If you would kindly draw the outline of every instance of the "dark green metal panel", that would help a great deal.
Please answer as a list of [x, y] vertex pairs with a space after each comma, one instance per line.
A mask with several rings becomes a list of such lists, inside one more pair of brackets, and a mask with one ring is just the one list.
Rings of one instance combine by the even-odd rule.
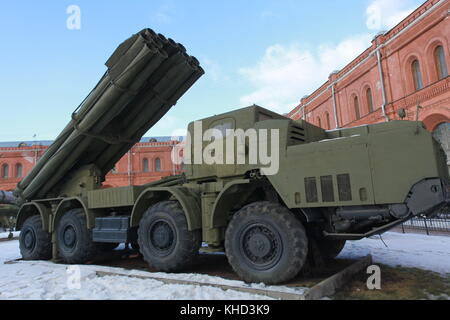
[[90, 209], [95, 209], [117, 207], [133, 206], [140, 194], [144, 187], [136, 186], [128, 186], [124, 187], [106, 189], [90, 191], [88, 194], [88, 205]]
[[130, 224], [132, 228], [139, 225], [139, 222], [146, 210], [158, 202], [172, 198], [180, 203], [186, 216], [189, 230], [197, 230], [202, 228], [202, 215], [200, 205], [199, 195], [187, 188], [178, 186], [179, 187], [150, 187], [143, 190], [138, 199], [137, 199], [132, 211]]

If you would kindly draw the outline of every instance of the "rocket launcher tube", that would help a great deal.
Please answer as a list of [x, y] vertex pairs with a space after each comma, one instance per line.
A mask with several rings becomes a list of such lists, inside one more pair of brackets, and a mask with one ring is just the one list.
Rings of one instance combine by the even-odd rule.
[[[91, 128], [95, 126], [100, 118], [107, 112], [112, 113], [111, 119], [119, 106], [123, 108], [129, 98], [122, 88], [132, 87], [131, 82], [136, 78], [134, 70], [141, 70], [149, 60], [151, 52], [146, 45], [132, 61], [130, 66], [119, 76], [114, 84], [112, 83], [113, 79], [111, 79], [111, 84], [102, 96], [98, 100], [84, 118], [76, 124], [76, 128], [53, 156], [48, 161], [42, 168], [30, 184], [23, 192], [23, 196], [27, 199], [39, 188], [39, 194], [47, 192], [52, 186], [55, 180], [61, 179], [61, 175], [54, 172], [56, 167], [58, 173], [70, 170], [83, 150], [87, 145], [84, 140], [81, 144], [80, 135], [82, 139], [83, 133], [90, 132]], [[136, 86], [136, 90], [140, 88], [144, 82], [141, 78], [141, 83]], [[48, 180], [47, 186], [41, 187], [46, 180]], [[73, 148], [74, 144], [78, 144], [74, 150]]]
[[[197, 66], [192, 66], [191, 60], [194, 60], [189, 57], [189, 63], [182, 53], [177, 53], [165, 61], [159, 68], [146, 86], [142, 91], [142, 95], [136, 99], [136, 105], [127, 107], [127, 112], [120, 117], [120, 124], [122, 136], [131, 142], [131, 147], [148, 129], [140, 135], [135, 134], [136, 129], [141, 127], [142, 123], [135, 124], [141, 121], [147, 122], [147, 118], [155, 119], [154, 123], [159, 120], [178, 99], [182, 94], [173, 99], [176, 95], [172, 94], [181, 87], [187, 87], [182, 93], [186, 92], [193, 83], [187, 86], [179, 83], [184, 82], [194, 74], [197, 74], [196, 80], [205, 72]], [[105, 164], [106, 163], [117, 162], [120, 158], [116, 159], [116, 157], [111, 158], [111, 154], [115, 154], [123, 149], [118, 146], [105, 146], [105, 149], [98, 149], [97, 153], [91, 153], [88, 157], [91, 163], [95, 161], [100, 168], [104, 168], [104, 175], [113, 167]], [[169, 105], [162, 114], [159, 111], [162, 103], [168, 103]], [[115, 152], [110, 152], [110, 149], [115, 149]], [[164, 78], [158, 78], [161, 74]], [[94, 160], [99, 156], [100, 160]], [[124, 148], [129, 148], [128, 145]]]
[[[68, 161], [64, 161], [56, 160], [61, 164], [57, 171], [46, 184], [38, 194], [44, 196], [50, 189], [62, 176], [66, 172], [70, 170], [72, 165], [74, 165], [74, 161], [69, 158]], [[179, 71], [174, 67], [167, 74], [166, 78], [159, 82], [155, 89], [157, 90], [159, 84], [162, 88], [160, 89], [164, 92], [163, 88], [169, 92], [173, 90], [171, 87], [177, 85], [180, 81], [179, 79], [186, 75], [184, 73]], [[87, 137], [82, 140], [79, 145], [77, 145], [73, 151], [73, 154], [80, 154], [90, 146], [93, 140]], [[128, 137], [129, 133], [132, 134], [135, 126], [132, 122], [129, 128], [127, 128], [129, 132], [125, 132], [124, 137]], [[95, 162], [99, 168], [103, 168], [103, 164], [99, 161], [95, 161]], [[105, 151], [101, 156], [109, 157], [111, 155]], [[141, 115], [135, 121], [141, 121], [145, 116]], [[111, 169], [109, 169], [102, 172], [105, 174]], [[188, 70], [189, 74], [191, 74], [193, 70]], [[129, 110], [133, 108], [133, 106], [128, 106]], [[136, 141], [131, 141], [132, 146]], [[148, 110], [152, 110], [153, 108], [148, 108]], [[71, 152], [70, 157], [73, 158], [72, 154]], [[161, 104], [161, 100], [157, 102]], [[91, 151], [96, 153], [96, 150]], [[147, 107], [144, 104], [143, 107]], [[143, 90], [144, 92], [147, 90]]]
[[[96, 102], [99, 106], [92, 109], [80, 123], [77, 128], [61, 147], [56, 155], [54, 155], [43, 168], [40, 173], [44, 180], [47, 180], [45, 184], [39, 191], [39, 196], [44, 196], [63, 175], [68, 171], [79, 161], [78, 157], [88, 148], [93, 140], [84, 134], [89, 133], [100, 133], [104, 126], [121, 110], [117, 108], [122, 108], [127, 105], [127, 102], [131, 97], [116, 86], [121, 86], [128, 85], [132, 77], [127, 77], [121, 77], [115, 86], [110, 86], [103, 96]], [[30, 193], [35, 191], [34, 186], [41, 185], [43, 181], [38, 175], [28, 189]], [[135, 86], [137, 91], [145, 79], [141, 79], [139, 84]], [[140, 69], [145, 61], [141, 60], [137, 69]], [[29, 193], [24, 193], [25, 198], [29, 196]], [[50, 179], [47, 178], [51, 172], [52, 174]], [[135, 89], [133, 84], [129, 88]], [[142, 58], [139, 56], [136, 60]], [[54, 168], [57, 168], [56, 173]]]
[[[59, 149], [66, 140], [68, 136], [74, 131], [75, 120], [72, 120], [55, 140], [53, 144], [48, 148], [39, 162], [35, 165], [31, 171], [18, 185], [18, 191], [25, 189], [36, 176], [47, 162]], [[107, 77], [107, 72], [105, 74], [93, 90], [80, 105], [78, 113], [73, 117], [77, 119], [83, 119], [95, 103], [108, 87], [111, 81], [109, 77]], [[143, 40], [139, 38], [139, 35], [134, 35], [119, 46], [108, 60], [106, 64], [110, 69], [114, 67], [116, 63], [118, 63], [120, 59], [131, 47], [138, 48], [136, 45], [138, 38], [141, 42]]]
[[[149, 124], [156, 123], [182, 95], [193, 84], [191, 79], [197, 79], [205, 72], [195, 63], [196, 59], [185, 54], [178, 44], [171, 42], [147, 29], [127, 40], [119, 46], [106, 63], [109, 71], [82, 104], [74, 118], [77, 122], [77, 130], [73, 131], [74, 119], [70, 122], [54, 143], [39, 161], [33, 176], [27, 176], [19, 187], [23, 188], [22, 199], [28, 199], [46, 197], [50, 191], [52, 196], [57, 194], [62, 179], [70, 172], [86, 164], [95, 164], [105, 174], [110, 170], [109, 165], [113, 160], [118, 161], [149, 128]], [[125, 140], [112, 143], [100, 137], [117, 137]], [[125, 116], [133, 114], [128, 122], [124, 122]], [[100, 161], [105, 152], [110, 157]]]
[[[177, 86], [177, 81], [172, 78], [168, 78], [169, 72], [166, 71], [167, 67], [161, 64], [157, 71], [152, 76], [143, 90], [141, 90], [141, 94], [128, 105], [125, 113], [118, 116], [120, 120], [119, 128], [117, 128], [120, 132], [123, 139], [128, 141], [133, 145], [140, 137], [135, 138], [134, 135], [135, 122], [138, 121], [144, 117], [151, 116], [154, 114], [156, 106], [149, 103], [150, 99], [157, 95], [162, 99], [165, 96], [155, 92], [158, 90], [157, 84], [161, 84], [165, 88], [171, 91], [171, 86]], [[96, 163], [99, 168], [103, 168], [103, 163], [108, 162], [109, 160], [110, 155], [107, 151], [110, 145], [105, 144], [103, 148], [98, 148], [87, 155], [88, 163]], [[178, 77], [183, 76], [183, 72], [177, 67], [173, 65], [175, 62], [179, 65], [184, 62], [179, 55], [178, 59], [172, 61], [172, 68]], [[105, 161], [99, 160], [96, 159], [103, 157], [109, 158]], [[146, 114], [142, 114], [147, 110], [150, 111], [150, 115]], [[104, 173], [106, 174], [110, 169], [105, 169]], [[162, 79], [158, 77], [162, 75]], [[193, 72], [191, 69], [189, 73]]]
[[[190, 78], [193, 72], [196, 72], [189, 65], [185, 65], [181, 72], [175, 67], [168, 71], [166, 78], [159, 82], [154, 86], [145, 90], [146, 94], [139, 102], [137, 106], [133, 106], [133, 109], [139, 111], [136, 113], [130, 113], [123, 121], [123, 135], [131, 140], [139, 138], [141, 130], [140, 129], [151, 119], [155, 119], [159, 120], [175, 102], [171, 100], [178, 88]], [[109, 164], [115, 160], [117, 161], [115, 156], [119, 150], [123, 150], [120, 145], [108, 147], [111, 150], [104, 151], [100, 157], [98, 163], [101, 168], [109, 169]], [[160, 109], [165, 109], [164, 112], [160, 113]], [[139, 132], [138, 136], [135, 132]], [[164, 108], [165, 104], [168, 107]], [[143, 134], [149, 129], [145, 128], [148, 129]]]
[[[158, 112], [158, 113], [149, 119], [135, 134], [137, 136], [141, 136], [145, 134], [157, 121], [159, 119], [169, 110], [170, 106], [163, 106]], [[114, 150], [114, 156], [110, 157], [110, 161], [103, 165], [102, 167], [111, 169], [120, 158], [125, 153], [134, 145], [129, 144], [124, 146], [112, 146], [109, 148]], [[182, 96], [199, 78], [203, 75], [204, 71], [200, 70], [192, 75], [178, 90], [174, 95], [173, 98], [175, 100]], [[104, 153], [112, 153], [109, 150]]]

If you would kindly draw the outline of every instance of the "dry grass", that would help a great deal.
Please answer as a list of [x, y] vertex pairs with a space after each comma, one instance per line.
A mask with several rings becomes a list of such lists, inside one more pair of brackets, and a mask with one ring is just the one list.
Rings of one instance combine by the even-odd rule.
[[341, 290], [335, 294], [334, 299], [343, 300], [418, 300], [440, 299], [445, 300], [450, 299], [450, 274], [446, 277], [434, 272], [414, 268], [398, 267], [393, 268], [385, 265], [380, 265], [381, 269], [381, 290], [371, 290], [367, 289], [366, 282], [369, 275], [362, 273], [357, 275], [354, 280], [349, 283]]

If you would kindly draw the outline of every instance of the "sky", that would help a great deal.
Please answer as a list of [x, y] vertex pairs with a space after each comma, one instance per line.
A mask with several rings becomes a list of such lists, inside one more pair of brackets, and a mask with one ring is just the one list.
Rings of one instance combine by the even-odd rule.
[[[92, 0], [50, 1], [15, 0], [0, 3], [0, 141], [53, 140], [69, 121], [71, 114], [96, 84], [107, 68], [103, 64], [122, 41], [144, 28], [150, 28], [183, 44], [190, 54], [198, 58], [206, 73], [145, 136], [183, 135], [189, 122], [254, 104], [282, 113], [287, 113], [295, 107], [303, 96], [309, 94], [327, 80], [330, 73], [343, 67], [369, 46], [374, 36], [381, 31], [389, 30], [421, 4], [423, 0], [323, 0], [317, 1], [295, 0], [253, 0], [241, 1], [191, 0], [140, 0], [120, 1]], [[80, 10], [79, 28], [68, 28], [75, 20], [71, 8], [74, 4]]]

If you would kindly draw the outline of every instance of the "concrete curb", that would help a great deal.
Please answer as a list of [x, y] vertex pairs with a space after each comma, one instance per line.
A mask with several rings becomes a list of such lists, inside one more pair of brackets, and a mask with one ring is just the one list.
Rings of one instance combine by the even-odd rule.
[[225, 290], [231, 290], [248, 293], [261, 295], [276, 299], [283, 300], [304, 300], [304, 294], [298, 294], [294, 293], [271, 290], [260, 289], [254, 288], [248, 288], [236, 286], [227, 285], [212, 283], [208, 283], [193, 281], [177, 279], [164, 278], [151, 276], [137, 275], [133, 275], [111, 272], [100, 271], [96, 271], [97, 276], [101, 277], [108, 276], [122, 276], [135, 278], [147, 280], [152, 280], [159, 281], [165, 284], [189, 285], [198, 286], [206, 286], [218, 288]]
[[201, 286], [208, 286], [218, 288], [225, 290], [231, 290], [248, 293], [261, 295], [276, 299], [285, 300], [318, 300], [324, 297], [333, 295], [336, 291], [344, 285], [355, 275], [372, 264], [372, 259], [371, 255], [369, 255], [357, 261], [343, 270], [315, 285], [304, 293], [295, 293], [254, 288], [249, 288], [211, 283], [206, 283], [186, 280], [172, 279], [143, 275], [133, 275], [117, 273], [113, 272], [97, 271], [96, 274], [101, 277], [104, 276], [123, 276], [144, 279], [149, 279], [159, 281], [168, 284], [190, 285]]
[[[101, 277], [112, 276], [117, 276], [159, 281], [165, 284], [190, 285], [197, 286], [206, 286], [218, 288], [225, 290], [230, 290], [264, 296], [280, 300], [318, 300], [325, 297], [333, 295], [337, 290], [343, 286], [356, 274], [360, 272], [372, 264], [372, 257], [369, 255], [352, 264], [343, 270], [324, 280], [309, 289], [305, 288], [306, 292], [302, 293], [298, 293], [268, 289], [246, 287], [204, 282], [192, 281], [188, 280], [157, 277], [150, 275], [138, 275], [116, 272], [98, 270], [94, 270], [97, 276]], [[33, 261], [13, 260], [11, 261], [5, 261], [4, 264], [31, 263], [39, 265], [39, 261]], [[46, 261], [46, 265], [54, 263]], [[92, 268], [94, 265], [90, 265]]]
[[373, 256], [369, 255], [363, 258], [349, 266], [343, 270], [319, 283], [309, 290], [305, 295], [305, 300], [316, 300], [320, 299], [324, 297], [333, 295], [336, 291], [351, 279], [353, 275], [358, 273], [366, 268], [372, 264], [372, 257]]

